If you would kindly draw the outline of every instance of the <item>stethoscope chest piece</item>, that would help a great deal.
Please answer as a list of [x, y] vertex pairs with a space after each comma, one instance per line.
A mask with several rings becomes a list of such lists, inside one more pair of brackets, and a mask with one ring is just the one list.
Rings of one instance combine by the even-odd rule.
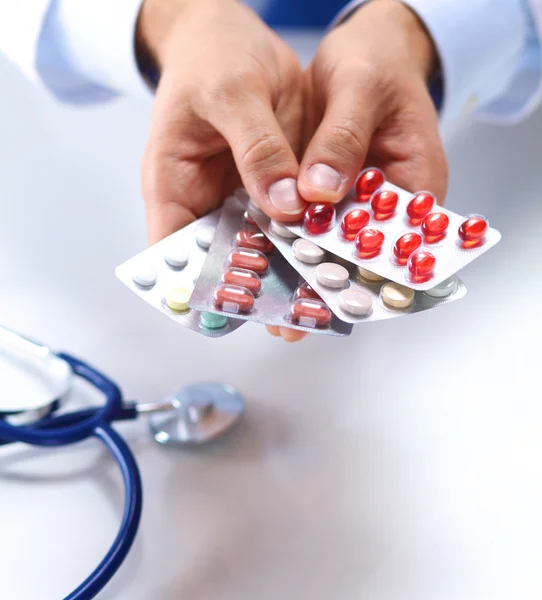
[[149, 418], [149, 426], [154, 439], [158, 443], [162, 445], [198, 445], [214, 440], [224, 435], [236, 425], [242, 417], [244, 412], [244, 400], [241, 394], [233, 387], [227, 384], [210, 382], [190, 385], [183, 388], [168, 398], [171, 408], [162, 412], [153, 413]]

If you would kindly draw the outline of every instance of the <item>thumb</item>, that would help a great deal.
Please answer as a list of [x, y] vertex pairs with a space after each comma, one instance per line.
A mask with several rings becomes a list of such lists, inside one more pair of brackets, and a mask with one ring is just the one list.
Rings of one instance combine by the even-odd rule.
[[365, 104], [361, 104], [359, 91], [351, 87], [330, 95], [323, 119], [307, 148], [300, 167], [298, 186], [301, 195], [307, 202], [336, 202], [342, 199], [352, 186], [366, 158], [372, 136], [377, 126], [377, 104], [369, 101]]

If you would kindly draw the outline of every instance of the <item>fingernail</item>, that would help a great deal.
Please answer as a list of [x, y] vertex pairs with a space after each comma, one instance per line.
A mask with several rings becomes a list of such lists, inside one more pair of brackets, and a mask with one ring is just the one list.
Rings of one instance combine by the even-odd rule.
[[336, 170], [329, 166], [324, 164], [319, 163], [311, 166], [308, 170], [306, 175], [309, 182], [313, 187], [327, 190], [331, 192], [337, 192], [340, 188], [342, 180], [341, 175]]
[[293, 178], [286, 178], [272, 184], [269, 188], [268, 193], [270, 201], [276, 209], [286, 214], [295, 214], [301, 212], [304, 208], [304, 204], [297, 190], [297, 181]]

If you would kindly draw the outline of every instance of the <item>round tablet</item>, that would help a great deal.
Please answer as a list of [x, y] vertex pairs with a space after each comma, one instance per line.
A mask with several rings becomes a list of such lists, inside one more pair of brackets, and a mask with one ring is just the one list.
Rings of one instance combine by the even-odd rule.
[[307, 240], [299, 238], [295, 241], [292, 246], [295, 257], [302, 262], [308, 264], [317, 264], [322, 262], [325, 258], [325, 251], [315, 244]]
[[283, 238], [288, 239], [294, 239], [298, 237], [298, 236], [287, 229], [284, 225], [279, 222], [275, 220], [271, 220], [269, 227], [271, 232]]
[[383, 301], [388, 307], [402, 309], [407, 308], [412, 305], [415, 295], [414, 290], [394, 282], [389, 282], [382, 287], [381, 292], [381, 296]]
[[346, 268], [340, 265], [333, 263], [321, 263], [316, 268], [316, 277], [318, 282], [325, 287], [334, 288], [344, 288], [349, 280], [349, 274]]
[[454, 293], [457, 288], [458, 281], [456, 276], [454, 275], [434, 287], [430, 289], [425, 291], [425, 294], [433, 298], [445, 298], [449, 296]]
[[177, 268], [184, 268], [188, 264], [189, 258], [189, 250], [186, 246], [180, 245], [171, 245], [167, 250], [164, 257], [166, 263], [172, 267]]
[[339, 294], [339, 306], [346, 312], [355, 316], [365, 316], [370, 312], [372, 305], [372, 297], [367, 293], [360, 290], [352, 289], [344, 289]]
[[208, 329], [220, 329], [227, 325], [228, 321], [228, 317], [222, 315], [209, 312], [201, 312], [200, 319], [202, 326]]
[[201, 223], [196, 227], [195, 234], [196, 241], [199, 246], [205, 249], [209, 248], [212, 242], [215, 232], [216, 228], [212, 225], [205, 223]]
[[186, 311], [188, 308], [188, 303], [191, 296], [192, 291], [186, 288], [179, 287], [169, 290], [166, 296], [166, 302], [169, 308], [176, 311]]
[[142, 264], [132, 276], [133, 282], [142, 287], [148, 288], [153, 287], [156, 283], [158, 275], [157, 271], [152, 265], [148, 264]]
[[358, 269], [360, 276], [364, 279], [368, 281], [375, 282], [380, 282], [385, 280], [385, 278], [362, 267], [358, 267]]

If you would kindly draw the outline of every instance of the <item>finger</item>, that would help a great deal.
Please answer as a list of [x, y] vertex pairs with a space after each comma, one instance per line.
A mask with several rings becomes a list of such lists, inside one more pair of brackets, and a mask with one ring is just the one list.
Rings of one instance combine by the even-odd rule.
[[330, 91], [324, 116], [322, 121], [309, 144], [302, 161], [298, 183], [299, 190], [304, 199], [310, 202], [337, 202], [344, 197], [353, 184], [366, 158], [371, 138], [378, 124], [380, 103], [374, 95], [361, 79], [358, 84], [339, 81]]
[[307, 335], [305, 332], [284, 327], [280, 327], [280, 334], [285, 341], [290, 343], [294, 343], [299, 341], [303, 339]]
[[323, 117], [323, 109], [317, 97], [314, 92], [314, 88], [312, 71], [312, 67], [308, 68], [304, 75], [303, 82], [303, 91], [304, 95], [303, 100], [303, 121], [302, 144], [302, 152], [305, 153]]
[[204, 117], [219, 131], [229, 144], [243, 182], [251, 197], [270, 217], [284, 221], [296, 221], [306, 207], [297, 189], [297, 178], [299, 167], [295, 154], [273, 111], [270, 100], [262, 93], [247, 86], [244, 90], [238, 87], [233, 93], [227, 86], [221, 93], [220, 99], [205, 108]]
[[381, 168], [385, 172], [388, 179], [397, 185], [411, 192], [428, 191], [433, 193], [441, 205], [445, 200], [448, 184], [448, 164], [438, 126], [438, 117], [432, 101], [424, 89], [416, 97], [411, 99], [393, 118], [386, 129], [376, 134], [373, 146], [386, 148], [386, 153], [372, 153], [367, 158], [367, 164]]
[[298, 164], [302, 157], [303, 143], [303, 121], [304, 107], [303, 84], [300, 74], [293, 83], [288, 93], [281, 94], [275, 112], [277, 120], [286, 138], [296, 157]]
[[266, 325], [266, 330], [267, 328], [268, 333], [274, 337], [280, 337], [280, 330], [278, 326], [274, 326]]
[[[190, 113], [189, 107], [178, 100], [178, 94], [167, 79], [161, 85], [154, 104], [149, 138], [142, 161], [142, 187], [146, 210], [149, 243], [153, 244], [216, 207], [221, 199], [221, 190], [225, 173], [228, 167], [228, 153], [220, 153], [220, 148], [212, 137], [218, 134], [204, 130], [204, 125]], [[215, 155], [202, 155], [200, 151], [201, 146], [207, 151], [214, 151]], [[196, 139], [196, 135], [206, 135], [208, 139]], [[209, 149], [211, 140], [215, 145]]]
[[[153, 154], [144, 163], [143, 186], [146, 205], [147, 224], [149, 243], [153, 244], [173, 233], [219, 205], [224, 169], [223, 157], [218, 157], [206, 163], [200, 163], [180, 160], [173, 156]], [[191, 198], [191, 203], [185, 207], [185, 198]]]

